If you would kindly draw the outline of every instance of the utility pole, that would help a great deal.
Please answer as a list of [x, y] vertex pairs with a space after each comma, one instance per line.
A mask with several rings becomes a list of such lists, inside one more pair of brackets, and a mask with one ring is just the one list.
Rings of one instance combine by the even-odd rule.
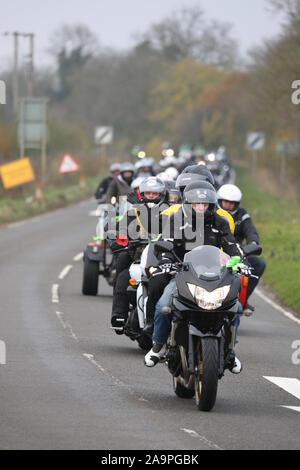
[[14, 58], [13, 81], [13, 109], [16, 119], [18, 114], [19, 92], [18, 68], [19, 42], [19, 36], [25, 37], [29, 37], [30, 42], [29, 45], [29, 71], [27, 85], [27, 93], [29, 97], [32, 97], [34, 92], [34, 33], [24, 33], [15, 31], [14, 33], [8, 32], [3, 33], [4, 36], [12, 35], [14, 38]]
[[15, 117], [17, 117], [18, 109], [19, 94], [18, 77], [18, 37], [19, 33], [17, 32], [13, 32], [14, 38], [14, 61], [13, 82], [13, 108]]
[[29, 37], [29, 69], [27, 85], [27, 93], [28, 97], [32, 97], [34, 94], [34, 34], [32, 33], [28, 33], [23, 35]]

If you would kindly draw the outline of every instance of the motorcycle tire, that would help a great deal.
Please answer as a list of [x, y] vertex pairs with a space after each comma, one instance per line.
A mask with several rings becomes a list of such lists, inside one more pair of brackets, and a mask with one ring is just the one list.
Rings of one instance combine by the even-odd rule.
[[219, 375], [219, 347], [217, 338], [198, 338], [198, 346], [196, 349], [196, 365], [194, 374], [195, 378], [195, 398], [197, 407], [201, 411], [209, 411], [214, 407], [216, 399]]
[[179, 397], [185, 399], [189, 399], [193, 398], [195, 394], [195, 390], [189, 389], [185, 387], [179, 382], [178, 378], [173, 376], [173, 386], [175, 394]]
[[82, 294], [85, 295], [96, 296], [98, 292], [99, 265], [99, 263], [94, 261], [89, 260], [86, 256], [84, 262], [83, 278], [82, 287]]

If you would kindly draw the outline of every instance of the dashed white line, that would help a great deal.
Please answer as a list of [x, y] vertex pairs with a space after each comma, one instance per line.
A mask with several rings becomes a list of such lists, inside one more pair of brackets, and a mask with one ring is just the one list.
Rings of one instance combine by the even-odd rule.
[[52, 303], [59, 303], [59, 297], [58, 293], [59, 285], [57, 284], [53, 284], [52, 287], [51, 291], [52, 293]]
[[70, 265], [67, 265], [61, 272], [58, 277], [60, 280], [64, 279], [72, 268], [74, 266]]
[[196, 438], [209, 447], [214, 449], [217, 450], [223, 450], [223, 449], [213, 442], [209, 440], [204, 436], [199, 435], [196, 431], [190, 429], [184, 428], [180, 428], [180, 430], [186, 433], [191, 436], [191, 437]]
[[258, 288], [256, 288], [255, 293], [274, 308], [279, 311], [285, 316], [291, 320], [295, 322], [299, 325], [300, 325], [300, 319], [295, 316], [294, 315], [275, 303], [275, 302], [270, 299]]
[[56, 314], [60, 322], [65, 330], [69, 331], [70, 335], [77, 341], [78, 341], [78, 338], [74, 332], [70, 324], [67, 320], [64, 319], [64, 315], [63, 312], [56, 311]]
[[119, 379], [109, 373], [99, 362], [95, 360], [93, 354], [83, 353], [83, 356], [87, 359], [94, 365], [103, 373], [113, 380], [114, 384], [118, 386], [124, 388], [132, 395], [136, 397], [137, 395], [138, 400], [143, 402], [147, 402], [149, 401], [141, 396], [138, 396], [137, 392]]
[[73, 261], [80, 261], [83, 257], [83, 252], [79, 253], [75, 256], [74, 255]]

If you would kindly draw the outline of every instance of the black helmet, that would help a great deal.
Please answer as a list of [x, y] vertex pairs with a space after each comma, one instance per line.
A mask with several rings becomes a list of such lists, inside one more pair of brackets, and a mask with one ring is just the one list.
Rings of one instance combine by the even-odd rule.
[[[158, 205], [164, 201], [166, 193], [166, 189], [164, 183], [158, 178], [153, 176], [149, 176], [142, 181], [140, 185], [140, 193], [142, 197], [142, 201], [150, 208], [154, 207], [154, 206]], [[159, 193], [159, 195], [156, 199], [152, 200], [146, 198], [145, 196], [145, 192], [154, 192]]]
[[164, 183], [166, 191], [166, 198], [165, 198], [167, 203], [171, 202], [175, 203], [176, 201], [169, 201], [169, 196], [172, 195], [177, 196], [177, 204], [178, 203], [179, 203], [181, 199], [181, 195], [180, 190], [176, 188], [176, 185], [175, 181], [170, 180], [166, 180]]
[[181, 173], [177, 178], [175, 186], [178, 189], [183, 193], [184, 190], [187, 185], [193, 182], [199, 181], [203, 181], [204, 179], [202, 175], [195, 174], [189, 173]]
[[[122, 179], [130, 186], [132, 182], [134, 174], [134, 166], [129, 162], [125, 162], [121, 165], [120, 170], [120, 174]], [[128, 172], [132, 173], [130, 177], [124, 177], [124, 173], [126, 173]]]
[[211, 216], [215, 210], [217, 201], [217, 196], [215, 188], [209, 182], [202, 180], [188, 184], [186, 187], [183, 194], [183, 202], [184, 206], [188, 204], [189, 205], [194, 203], [198, 204], [201, 203], [206, 204], [210, 204], [206, 211], [204, 216], [207, 221], [207, 217]]
[[203, 177], [203, 179], [207, 181], [214, 186], [215, 183], [214, 178], [212, 174], [208, 168], [204, 165], [189, 165], [183, 170], [183, 174], [184, 173], [196, 174]]

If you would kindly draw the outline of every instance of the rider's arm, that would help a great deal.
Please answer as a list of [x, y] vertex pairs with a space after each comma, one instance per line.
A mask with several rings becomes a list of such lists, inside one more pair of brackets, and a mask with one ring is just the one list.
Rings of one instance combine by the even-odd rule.
[[107, 190], [106, 197], [106, 201], [107, 203], [111, 203], [111, 199], [114, 195], [116, 197], [118, 196], [118, 192], [117, 183], [115, 180], [112, 180]]
[[247, 244], [250, 244], [254, 242], [254, 243], [259, 244], [259, 237], [255, 226], [250, 216], [245, 209], [241, 209], [242, 213], [241, 214], [241, 227], [243, 238], [246, 239]]
[[219, 230], [220, 236], [220, 246], [228, 255], [233, 256], [243, 256], [243, 252], [242, 249], [231, 232], [229, 224], [225, 219], [217, 214], [215, 214], [215, 227]]

